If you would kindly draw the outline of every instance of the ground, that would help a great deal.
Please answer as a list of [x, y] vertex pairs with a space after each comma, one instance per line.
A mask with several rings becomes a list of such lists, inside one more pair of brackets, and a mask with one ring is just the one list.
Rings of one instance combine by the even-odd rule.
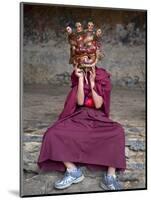
[[[38, 169], [36, 163], [39, 153], [42, 136], [45, 130], [54, 122], [58, 115], [62, 110], [66, 95], [69, 90], [69, 86], [47, 86], [36, 85], [24, 86], [23, 101], [23, 122], [22, 145], [23, 170], [22, 193], [24, 196], [28, 195], [51, 194], [94, 191], [103, 191], [99, 186], [99, 182], [101, 181], [101, 172], [91, 172], [84, 167], [82, 169], [86, 178], [81, 183], [75, 184], [68, 188], [63, 190], [57, 190], [53, 188], [53, 182], [63, 176], [63, 172], [57, 172], [55, 171], [47, 173], [41, 173]], [[124, 174], [119, 174], [119, 177], [126, 189], [144, 188], [145, 186], [145, 138], [145, 101], [144, 97], [145, 95], [142, 90], [131, 88], [121, 88], [113, 87], [111, 95], [111, 113], [110, 118], [121, 123], [125, 130], [126, 144], [125, 148], [127, 164], [127, 168]]]

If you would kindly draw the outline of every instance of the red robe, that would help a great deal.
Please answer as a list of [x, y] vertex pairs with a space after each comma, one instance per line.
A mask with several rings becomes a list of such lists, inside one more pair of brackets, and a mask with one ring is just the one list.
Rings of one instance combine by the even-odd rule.
[[[87, 166], [91, 170], [105, 169], [106, 171], [109, 166], [115, 167], [118, 170], [124, 171], [126, 167], [125, 148], [125, 136], [123, 127], [120, 123], [116, 122], [109, 118], [110, 106], [110, 98], [111, 88], [110, 73], [105, 70], [105, 69], [96, 67], [96, 71], [95, 90], [99, 95], [103, 97], [103, 104], [101, 108], [97, 109], [94, 107], [77, 106], [76, 97], [78, 85], [78, 78], [73, 71], [71, 77], [71, 89], [66, 99], [63, 110], [56, 121], [52, 126], [47, 129], [43, 136], [41, 148], [37, 164], [41, 170], [48, 171], [54, 170], [63, 171], [66, 169], [63, 161], [73, 162], [77, 165], [83, 165]], [[89, 84], [84, 84], [84, 90], [85, 96], [89, 96], [91, 90]]]

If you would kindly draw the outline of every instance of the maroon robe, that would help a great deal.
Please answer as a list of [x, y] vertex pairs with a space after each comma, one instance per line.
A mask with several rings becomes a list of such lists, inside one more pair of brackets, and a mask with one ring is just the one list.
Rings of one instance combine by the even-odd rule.
[[[37, 163], [39, 168], [44, 171], [58, 170], [59, 171], [65, 171], [65, 166], [62, 162], [73, 162], [77, 165], [82, 166], [87, 166], [91, 170], [98, 170], [102, 169], [106, 171], [109, 166], [114, 167], [118, 170], [123, 171], [126, 169], [125, 149], [125, 137], [124, 130], [121, 124], [112, 120], [109, 118], [110, 106], [110, 98], [111, 88], [110, 73], [103, 68], [96, 67], [96, 71], [95, 90], [97, 94], [103, 97], [103, 104], [100, 109], [92, 108], [84, 106], [78, 106], [76, 101], [76, 97], [78, 85], [78, 78], [73, 71], [71, 75], [71, 89], [66, 99], [63, 110], [56, 121], [52, 126], [47, 128], [46, 132], [44, 133], [40, 152], [39, 157]], [[91, 91], [89, 84], [84, 83], [84, 90], [85, 96], [89, 95]]]

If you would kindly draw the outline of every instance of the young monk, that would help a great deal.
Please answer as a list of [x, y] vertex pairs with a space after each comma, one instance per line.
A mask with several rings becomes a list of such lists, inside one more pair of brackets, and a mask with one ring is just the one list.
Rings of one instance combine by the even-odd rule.
[[64, 189], [70, 186], [74, 183], [79, 183], [84, 179], [84, 175], [80, 166], [85, 166], [92, 171], [99, 170], [104, 170], [105, 172], [103, 178], [100, 182], [99, 186], [106, 190], [120, 190], [122, 187], [117, 178], [116, 171], [123, 171], [126, 169], [125, 148], [125, 139], [124, 130], [121, 124], [112, 120], [109, 118], [110, 106], [110, 95], [111, 91], [110, 74], [104, 68], [95, 66], [87, 74], [88, 84], [86, 81], [83, 72], [75, 66], [73, 73], [71, 75], [71, 89], [66, 99], [63, 110], [54, 124], [46, 130], [44, 134], [38, 161], [38, 165], [41, 170], [48, 171], [54, 170], [65, 171], [63, 178], [54, 182], [54, 187], [57, 189]]

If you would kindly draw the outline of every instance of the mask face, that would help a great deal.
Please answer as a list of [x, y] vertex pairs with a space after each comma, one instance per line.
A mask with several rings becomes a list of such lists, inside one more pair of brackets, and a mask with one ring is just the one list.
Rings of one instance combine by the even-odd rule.
[[72, 64], [77, 64], [77, 67], [82, 69], [85, 71], [90, 71], [92, 67], [96, 65], [97, 61], [100, 57], [99, 56], [99, 52], [97, 52], [101, 49], [99, 47], [98, 38], [101, 33], [101, 29], [98, 29], [95, 33], [94, 28], [94, 26], [93, 22], [88, 22], [87, 29], [83, 30], [83, 26], [82, 25], [80, 22], [78, 22], [74, 25], [76, 26], [76, 30], [73, 34], [72, 29], [70, 27], [66, 27], [68, 28], [66, 29], [68, 33], [72, 32], [71, 34], [69, 34], [70, 39], [71, 51], [70, 60], [73, 61], [69, 63]]

